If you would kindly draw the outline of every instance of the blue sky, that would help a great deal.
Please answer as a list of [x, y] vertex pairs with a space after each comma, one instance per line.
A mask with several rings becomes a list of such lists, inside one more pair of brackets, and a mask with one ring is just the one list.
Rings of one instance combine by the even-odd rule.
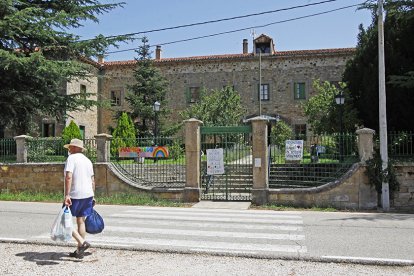
[[[227, 18], [288, 8], [300, 5], [306, 5], [324, 1], [325, 0], [264, 0], [260, 1], [252, 0], [158, 0], [154, 1], [124, 0], [124, 8], [118, 8], [107, 13], [99, 16], [100, 23], [87, 22], [84, 27], [73, 31], [84, 39], [91, 38], [99, 33], [106, 36], [138, 32]], [[162, 57], [166, 58], [223, 54], [233, 54], [242, 52], [242, 40], [246, 38], [249, 42], [249, 51], [252, 51], [252, 27], [319, 13], [347, 6], [363, 3], [365, 0], [338, 0], [333, 2], [285, 11], [278, 12], [221, 22], [157, 32], [146, 33], [150, 44], [154, 45], [247, 28], [242, 31], [174, 44], [162, 45]], [[266, 34], [273, 38], [277, 51], [353, 47], [357, 45], [358, 25], [362, 23], [366, 28], [371, 22], [371, 13], [366, 10], [358, 10], [355, 6], [342, 10], [303, 19], [261, 27], [254, 28], [255, 35]], [[104, 58], [107, 60], [130, 60], [138, 55], [133, 51], [109, 54]], [[118, 50], [137, 48], [141, 43], [140, 39], [128, 44], [122, 44]], [[102, 3], [112, 3], [120, 1], [103, 0]], [[109, 49], [110, 52], [118, 49]]]

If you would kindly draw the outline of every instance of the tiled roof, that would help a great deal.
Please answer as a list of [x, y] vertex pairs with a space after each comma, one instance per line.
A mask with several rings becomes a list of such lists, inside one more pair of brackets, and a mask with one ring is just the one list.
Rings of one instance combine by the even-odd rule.
[[[335, 54], [341, 54], [346, 53], [351, 54], [355, 52], [355, 48], [335, 48], [331, 49], [305, 50], [283, 51], [278, 51], [269, 56], [278, 57], [288, 57], [316, 55]], [[252, 52], [247, 54], [232, 54], [218, 55], [198, 56], [188, 57], [166, 58], [162, 58], [159, 60], [152, 60], [156, 63], [178, 62], [185, 61], [193, 61], [214, 60], [218, 60], [239, 59], [255, 57]], [[125, 61], [112, 61], [104, 62], [103, 65], [105, 67], [112, 67], [133, 65], [136, 64], [136, 60], [127, 60]]]

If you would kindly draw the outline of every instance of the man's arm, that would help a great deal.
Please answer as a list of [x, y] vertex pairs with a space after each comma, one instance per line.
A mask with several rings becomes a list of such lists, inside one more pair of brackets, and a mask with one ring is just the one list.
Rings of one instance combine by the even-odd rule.
[[70, 192], [72, 183], [72, 172], [66, 171], [65, 178], [65, 197], [64, 202], [66, 206], [70, 206], [71, 204]]

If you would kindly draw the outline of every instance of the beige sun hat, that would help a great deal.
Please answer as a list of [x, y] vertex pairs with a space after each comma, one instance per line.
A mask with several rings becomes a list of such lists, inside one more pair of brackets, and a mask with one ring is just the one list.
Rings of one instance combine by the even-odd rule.
[[64, 148], [68, 149], [70, 145], [71, 146], [77, 147], [82, 149], [82, 151], [85, 151], [84, 145], [82, 140], [78, 139], [74, 138], [76, 139], [72, 139], [69, 144], [65, 144], [64, 147]]

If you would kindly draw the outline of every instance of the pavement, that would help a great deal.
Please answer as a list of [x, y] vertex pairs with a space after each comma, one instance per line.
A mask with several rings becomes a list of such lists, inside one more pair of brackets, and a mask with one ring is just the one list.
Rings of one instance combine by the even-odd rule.
[[234, 202], [214, 201], [200, 201], [192, 206], [192, 208], [209, 209], [223, 209], [242, 210], [248, 210], [251, 204], [250, 202]]
[[[95, 249], [140, 252], [154, 252], [170, 254], [186, 254], [190, 255], [206, 254], [210, 256], [270, 260], [285, 260], [320, 263], [354, 264], [396, 266], [408, 266], [414, 268], [414, 252], [408, 238], [414, 228], [414, 216], [407, 214], [370, 214], [346, 212], [320, 212], [249, 210], [250, 202], [202, 201], [189, 208], [130, 206], [99, 205], [97, 209], [105, 219], [106, 229], [102, 234], [89, 236]], [[73, 242], [68, 244], [58, 244], [50, 240], [49, 232], [50, 222], [60, 205], [55, 203], [34, 203], [0, 202], [0, 244], [9, 242], [39, 248], [36, 257], [42, 257], [43, 246], [75, 246]], [[61, 258], [65, 259], [63, 255], [55, 255]], [[26, 226], [30, 219], [30, 227]], [[60, 251], [54, 249], [50, 252]]]

